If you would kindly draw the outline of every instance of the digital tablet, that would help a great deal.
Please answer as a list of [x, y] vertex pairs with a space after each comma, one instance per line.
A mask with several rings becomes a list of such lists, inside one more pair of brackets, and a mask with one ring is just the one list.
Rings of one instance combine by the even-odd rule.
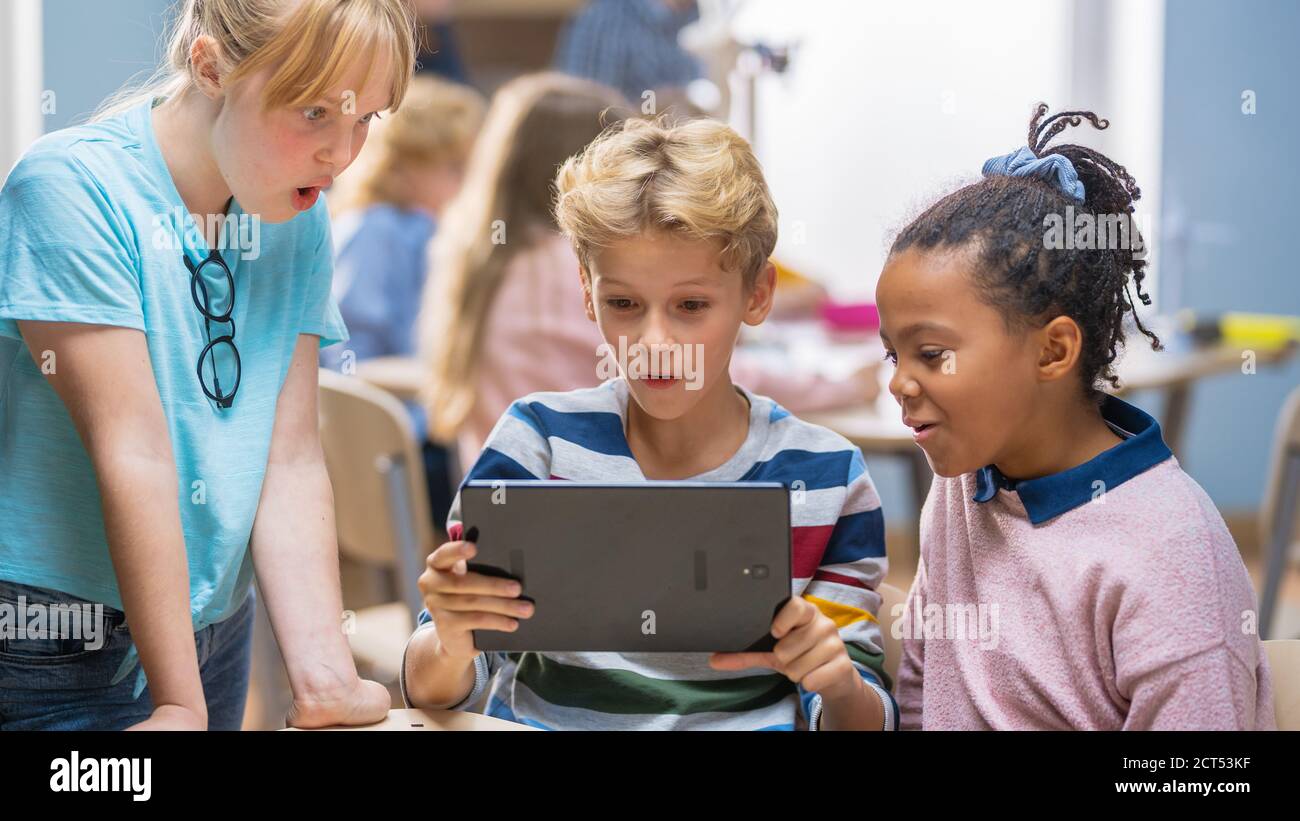
[[789, 491], [782, 483], [649, 482], [608, 484], [547, 480], [475, 480], [460, 490], [464, 531], [477, 530], [477, 553], [468, 570], [520, 580], [523, 597], [535, 603], [534, 616], [520, 620], [517, 631], [474, 630], [475, 647], [484, 651], [728, 652], [771, 649], [775, 642], [769, 632], [774, 615], [792, 595]]

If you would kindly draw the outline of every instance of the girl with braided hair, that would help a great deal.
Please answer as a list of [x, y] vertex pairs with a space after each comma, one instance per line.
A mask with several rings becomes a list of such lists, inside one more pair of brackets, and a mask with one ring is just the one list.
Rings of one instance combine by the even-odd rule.
[[1178, 466], [1152, 416], [1102, 390], [1119, 385], [1112, 370], [1131, 322], [1140, 343], [1161, 346], [1136, 313], [1151, 300], [1144, 290], [1145, 260], [1138, 233], [1060, 243], [1059, 226], [1073, 232], [1073, 214], [1090, 223], [1131, 223], [1140, 188], [1124, 167], [1089, 147], [1051, 142], [1061, 132], [1086, 120], [1099, 130], [1109, 123], [1086, 110], [1048, 114], [1041, 103], [1031, 119], [1027, 145], [984, 164], [984, 178], [940, 199], [897, 235], [876, 292], [887, 359], [897, 367], [889, 386], [936, 475], [922, 511], [920, 568], [894, 630], [903, 643], [898, 692], [903, 727], [934, 729], [1270, 729], [1275, 726], [1269, 671], [1255, 629], [1255, 596], [1235, 544], [1207, 494]]

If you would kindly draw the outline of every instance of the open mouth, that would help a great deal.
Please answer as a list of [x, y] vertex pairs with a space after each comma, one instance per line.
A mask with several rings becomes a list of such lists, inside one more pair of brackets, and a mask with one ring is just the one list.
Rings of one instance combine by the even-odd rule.
[[930, 437], [937, 426], [937, 423], [916, 423], [909, 420], [905, 420], [905, 424], [913, 430], [914, 441], [919, 443]]
[[305, 211], [315, 205], [321, 191], [320, 186], [310, 186], [295, 188], [293, 196], [293, 204], [296, 210]]
[[668, 377], [645, 377], [640, 380], [651, 388], [660, 389], [670, 388], [680, 380]]

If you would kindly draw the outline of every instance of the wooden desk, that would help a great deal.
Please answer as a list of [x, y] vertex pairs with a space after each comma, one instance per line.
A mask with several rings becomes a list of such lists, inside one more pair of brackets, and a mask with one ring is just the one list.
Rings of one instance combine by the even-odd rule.
[[[1221, 345], [1176, 352], [1156, 352], [1134, 339], [1117, 368], [1122, 387], [1116, 394], [1121, 396], [1132, 391], [1155, 390], [1164, 394], [1164, 405], [1161, 415], [1161, 428], [1166, 442], [1176, 455], [1181, 455], [1191, 392], [1196, 380], [1241, 371], [1247, 348], [1237, 345]], [[1270, 349], [1249, 349], [1255, 351], [1257, 367], [1285, 363], [1298, 349], [1294, 344]]]
[[[427, 710], [402, 708], [390, 710], [388, 717], [383, 721], [376, 724], [360, 726], [339, 726], [322, 728], [318, 730], [341, 731], [447, 731], [533, 731], [538, 728], [475, 713], [444, 710]], [[302, 731], [297, 728], [286, 728], [286, 731]]]

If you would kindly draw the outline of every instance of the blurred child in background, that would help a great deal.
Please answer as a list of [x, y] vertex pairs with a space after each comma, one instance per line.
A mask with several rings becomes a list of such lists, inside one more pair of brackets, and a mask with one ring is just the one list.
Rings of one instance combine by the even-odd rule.
[[555, 172], [562, 163], [625, 113], [626, 101], [612, 88], [554, 72], [518, 77], [497, 91], [469, 166], [463, 193], [447, 214], [446, 227], [435, 241], [430, 260], [439, 274], [426, 291], [421, 334], [431, 360], [432, 378], [429, 399], [431, 436], [441, 442], [459, 442], [462, 466], [472, 464], [488, 432], [511, 401], [534, 390], [563, 390], [596, 384], [598, 334], [594, 336], [582, 304], [577, 259], [555, 224], [552, 212]]
[[348, 350], [360, 360], [377, 356], [408, 355], [414, 353], [414, 322], [426, 274], [426, 249], [446, 208], [461, 187], [465, 166], [483, 117], [485, 104], [476, 90], [427, 76], [413, 78], [406, 105], [386, 122], [377, 123], [369, 150], [349, 177], [342, 179], [330, 200], [333, 221], [336, 264], [334, 292], [352, 337], [348, 345], [328, 352], [335, 362]]
[[[349, 343], [321, 351], [321, 364], [337, 371], [366, 358], [414, 355], [414, 325], [428, 269], [426, 251], [448, 205], [460, 189], [466, 163], [484, 115], [485, 103], [477, 90], [422, 74], [413, 79], [403, 108], [374, 129], [371, 146], [351, 175], [342, 179], [331, 201], [336, 259], [333, 292], [351, 335]], [[443, 448], [427, 441], [425, 411], [418, 403], [408, 403], [416, 438], [423, 445], [432, 511], [439, 528], [450, 503], [447, 454]]]

